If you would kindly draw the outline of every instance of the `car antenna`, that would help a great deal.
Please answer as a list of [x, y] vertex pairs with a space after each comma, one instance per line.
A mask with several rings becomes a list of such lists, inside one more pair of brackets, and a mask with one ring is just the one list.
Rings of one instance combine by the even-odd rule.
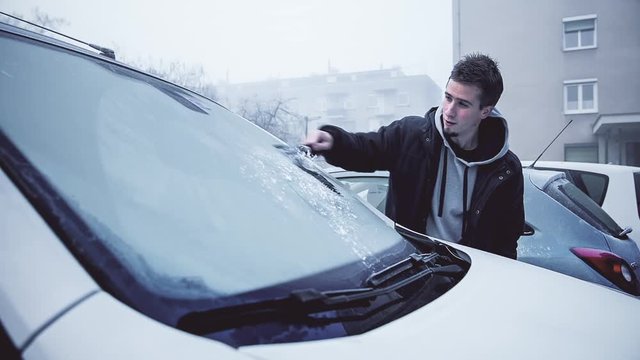
[[115, 60], [115, 52], [111, 49], [103, 47], [80, 40], [64, 34], [56, 31], [35, 23], [25, 20], [19, 17], [8, 14], [0, 11], [0, 15], [1, 14], [19, 21], [27, 23], [31, 25], [56, 34], [58, 35], [72, 40], [88, 46], [96, 50], [100, 51], [100, 54]]
[[547, 146], [533, 162], [527, 167], [532, 168], [534, 168], [535, 163], [539, 160], [546, 151], [553, 143], [562, 133], [572, 122], [573, 120], [571, 119], [560, 131], [556, 136]]

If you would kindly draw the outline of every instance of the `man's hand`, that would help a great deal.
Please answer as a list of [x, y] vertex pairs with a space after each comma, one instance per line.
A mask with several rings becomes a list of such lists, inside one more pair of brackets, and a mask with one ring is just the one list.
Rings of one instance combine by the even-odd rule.
[[325, 131], [319, 130], [313, 130], [307, 137], [304, 141], [303, 144], [308, 146], [315, 152], [325, 151], [330, 150], [333, 146], [333, 138], [331, 134]]

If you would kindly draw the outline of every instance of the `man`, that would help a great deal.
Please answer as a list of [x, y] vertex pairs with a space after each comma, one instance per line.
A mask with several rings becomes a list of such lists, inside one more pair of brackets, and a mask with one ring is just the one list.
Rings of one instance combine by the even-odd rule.
[[334, 126], [324, 126], [310, 134], [305, 143], [315, 152], [324, 156], [328, 163], [350, 170], [368, 172], [387, 169], [390, 173], [386, 215], [401, 225], [437, 238], [452, 241], [515, 259], [517, 242], [524, 225], [523, 178], [520, 161], [515, 154], [508, 150], [508, 130], [506, 121], [495, 108], [503, 90], [502, 78], [496, 62], [488, 56], [480, 54], [466, 55], [455, 65], [447, 83], [442, 105], [429, 110], [424, 117], [409, 116], [382, 127], [376, 132], [362, 133], [351, 133]]

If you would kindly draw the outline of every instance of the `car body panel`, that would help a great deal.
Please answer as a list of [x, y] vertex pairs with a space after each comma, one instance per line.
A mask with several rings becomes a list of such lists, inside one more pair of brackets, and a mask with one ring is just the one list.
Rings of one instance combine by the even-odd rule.
[[70, 306], [99, 289], [96, 283], [92, 280], [33, 208], [5, 175], [0, 170], [0, 203], [2, 207], [0, 219], [0, 301], [0, 318], [19, 348], [24, 346], [31, 336]]
[[153, 320], [123, 304], [103, 291], [90, 297], [74, 308], [42, 332], [23, 354], [26, 359], [213, 359], [252, 359], [253, 357], [244, 355], [227, 345], [178, 330]]
[[[239, 349], [263, 359], [319, 359], [344, 358], [346, 354], [365, 359], [411, 358], [484, 359], [601, 359], [605, 358], [628, 359], [636, 358], [640, 350], [640, 343], [632, 340], [620, 345], [621, 332], [617, 331], [623, 323], [633, 327], [640, 321], [640, 314], [630, 314], [618, 307], [637, 306], [638, 300], [629, 296], [620, 297], [617, 291], [602, 291], [600, 286], [526, 264], [454, 244], [468, 254], [474, 260], [471, 270], [459, 285], [429, 305], [407, 316], [365, 334], [327, 341], [248, 347]], [[508, 293], [502, 293], [505, 288], [509, 289]]]

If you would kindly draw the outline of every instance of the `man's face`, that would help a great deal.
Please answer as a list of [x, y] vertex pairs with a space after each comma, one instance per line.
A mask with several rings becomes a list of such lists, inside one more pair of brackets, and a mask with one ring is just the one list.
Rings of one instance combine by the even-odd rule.
[[443, 131], [453, 138], [465, 142], [475, 137], [478, 131], [480, 122], [490, 114], [492, 106], [486, 106], [481, 108], [480, 103], [481, 90], [477, 86], [460, 83], [453, 80], [449, 80], [446, 87], [445, 94], [442, 105]]

